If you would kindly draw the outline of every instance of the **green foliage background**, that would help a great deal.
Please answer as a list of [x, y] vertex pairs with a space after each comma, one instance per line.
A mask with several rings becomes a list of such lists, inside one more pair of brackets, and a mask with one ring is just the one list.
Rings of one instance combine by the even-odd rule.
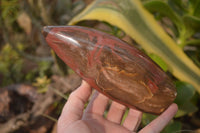
[[[14, 0], [2, 0], [0, 3], [0, 61], [0, 87], [4, 87], [12, 84], [23, 83], [29, 83], [39, 88], [39, 92], [45, 93], [47, 86], [51, 81], [51, 76], [56, 74], [63, 76], [70, 74], [71, 70], [54, 54], [50, 50], [42, 37], [41, 32], [42, 27], [46, 25], [65, 25], [84, 9], [87, 6], [83, 0], [78, 0], [74, 2], [71, 0], [54, 0], [50, 1], [46, 0], [38, 1], [30, 0], [26, 1]], [[200, 0], [141, 0], [144, 7], [150, 12], [165, 31], [194, 63], [199, 69], [200, 65]], [[190, 123], [186, 123], [185, 119], [194, 119], [200, 122], [199, 104], [200, 106], [200, 97], [196, 90], [191, 84], [181, 81], [169, 73], [170, 67], [159, 55], [152, 53], [147, 54], [165, 71], [166, 71], [176, 84], [178, 95], [175, 101], [179, 105], [179, 110], [175, 118], [163, 132], [178, 132], [185, 129], [188, 127], [192, 130], [197, 128]], [[92, 22], [85, 21], [78, 23], [79, 25], [92, 27], [96, 24], [102, 24], [111, 29], [106, 28], [105, 32], [108, 32], [118, 37], [123, 38], [126, 32], [111, 23], [102, 21]], [[30, 20], [29, 26], [24, 26], [19, 23], [19, 16], [23, 13], [27, 14], [26, 18]], [[143, 114], [142, 126], [144, 126], [157, 116], [147, 114]], [[176, 52], [176, 48], [172, 50]], [[30, 27], [30, 32], [27, 32]], [[131, 40], [135, 42], [134, 38]], [[139, 48], [143, 49], [137, 44]]]

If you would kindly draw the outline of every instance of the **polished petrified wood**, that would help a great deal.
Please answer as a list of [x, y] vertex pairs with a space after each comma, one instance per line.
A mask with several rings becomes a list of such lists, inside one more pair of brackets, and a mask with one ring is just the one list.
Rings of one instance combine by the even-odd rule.
[[140, 51], [134, 47], [115, 37], [105, 33], [90, 28], [75, 26], [48, 26], [43, 28], [43, 33], [47, 42], [50, 46], [61, 59], [79, 75], [86, 81], [94, 88], [105, 95], [112, 99], [129, 107], [135, 107], [140, 110], [151, 113], [155, 114], [159, 114], [165, 110], [174, 100], [176, 96], [176, 91], [175, 87], [173, 83], [170, 79], [150, 58]]

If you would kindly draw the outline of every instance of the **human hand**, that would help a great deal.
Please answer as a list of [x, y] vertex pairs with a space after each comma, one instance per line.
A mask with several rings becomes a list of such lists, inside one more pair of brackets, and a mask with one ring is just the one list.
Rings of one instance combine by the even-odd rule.
[[[104, 113], [107, 107], [109, 100], [107, 97], [97, 92], [94, 93], [88, 105], [84, 112], [84, 107], [90, 96], [92, 92], [92, 88], [84, 81], [83, 81], [80, 87], [70, 94], [69, 98], [63, 109], [62, 113], [58, 121], [58, 125], [57, 129], [58, 133], [115, 133], [127, 133], [136, 132], [140, 124], [142, 116], [142, 112], [135, 109], [130, 109], [126, 118], [124, 122], [121, 125], [122, 118], [126, 109], [125, 106], [113, 101], [111, 105], [106, 118], [104, 117]], [[173, 103], [169, 108], [149, 124], [138, 132], [143, 133], [157, 133], [161, 131], [168, 123], [173, 117], [176, 113], [178, 109], [177, 105]]]

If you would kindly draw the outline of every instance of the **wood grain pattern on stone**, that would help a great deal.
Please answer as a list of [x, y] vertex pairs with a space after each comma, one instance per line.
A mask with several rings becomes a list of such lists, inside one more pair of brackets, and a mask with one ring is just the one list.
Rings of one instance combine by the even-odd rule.
[[176, 96], [176, 91], [175, 87], [173, 83], [164, 71], [163, 71], [147, 56], [142, 52], [134, 47], [115, 37], [106, 33], [90, 28], [83, 27], [77, 26], [47, 26], [43, 28], [43, 34], [45, 37], [46, 41], [59, 57], [70, 67], [84, 80], [88, 82], [91, 86], [100, 92], [112, 99], [131, 108], [135, 107], [140, 110], [146, 112], [155, 114], [159, 114], [163, 112], [174, 100]]

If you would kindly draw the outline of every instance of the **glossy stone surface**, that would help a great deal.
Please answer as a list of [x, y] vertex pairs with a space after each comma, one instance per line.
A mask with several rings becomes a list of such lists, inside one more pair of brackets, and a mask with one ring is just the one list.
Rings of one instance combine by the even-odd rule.
[[125, 105], [131, 108], [134, 107], [145, 112], [156, 114], [159, 114], [165, 110], [174, 100], [176, 96], [176, 91], [175, 87], [173, 83], [165, 73], [147, 56], [139, 50], [134, 47], [115, 37], [105, 33], [90, 28], [75, 26], [48, 26], [43, 28], [43, 34], [45, 37], [46, 41], [59, 57], [81, 77], [86, 81], [94, 88], [105, 95], [112, 99]]

